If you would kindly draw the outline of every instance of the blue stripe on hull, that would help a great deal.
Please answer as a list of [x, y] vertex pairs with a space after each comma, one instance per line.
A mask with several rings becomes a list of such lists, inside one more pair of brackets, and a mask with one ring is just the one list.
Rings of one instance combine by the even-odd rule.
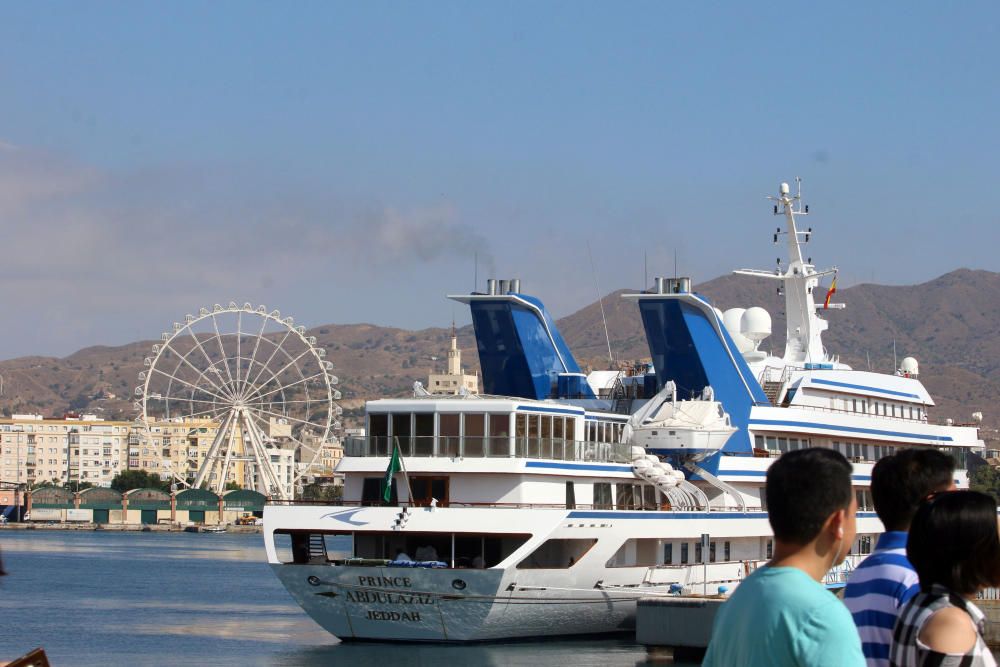
[[525, 463], [525, 468], [537, 468], [588, 471], [631, 472], [631, 467], [627, 466], [619, 465], [581, 464], [538, 461], [529, 461]]
[[810, 384], [819, 384], [869, 391], [892, 395], [920, 399], [919, 395], [910, 393], [867, 386], [814, 378], [809, 378]]

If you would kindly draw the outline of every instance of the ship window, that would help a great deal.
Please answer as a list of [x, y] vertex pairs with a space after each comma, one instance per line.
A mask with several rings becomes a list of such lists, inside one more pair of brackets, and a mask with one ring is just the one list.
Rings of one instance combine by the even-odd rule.
[[369, 441], [373, 450], [371, 454], [389, 456], [388, 437], [388, 415], [384, 414], [369, 414], [368, 421], [368, 433]]
[[517, 569], [565, 569], [572, 566], [596, 544], [597, 539], [572, 539], [557, 538], [548, 540], [541, 545], [529, 556], [516, 565]]
[[777, 438], [778, 447], [778, 451], [785, 452], [789, 451], [788, 439], [783, 437]]
[[510, 457], [509, 437], [510, 429], [510, 415], [505, 413], [503, 414], [488, 414], [488, 421], [489, 436], [487, 456], [498, 457]]
[[686, 542], [681, 543], [680, 558], [680, 564], [687, 564], [689, 559], [689, 544]]
[[413, 442], [413, 452], [415, 456], [434, 456], [434, 413], [418, 413], [414, 415], [414, 424], [415, 428]]
[[657, 493], [656, 489], [650, 485], [643, 485], [641, 486], [643, 502], [643, 509], [649, 510], [653, 510], [657, 509], [656, 497]]
[[754, 445], [756, 449], [761, 449], [761, 450], [765, 449], [764, 437], [760, 435], [754, 435]]
[[912, 419], [914, 418], [914, 408], [911, 404], [909, 407], [909, 418]]
[[460, 414], [439, 414], [439, 455], [454, 458], [459, 456], [460, 422]]
[[716, 542], [711, 540], [709, 547], [709, 562], [716, 562]]
[[468, 457], [477, 458], [483, 456], [483, 442], [485, 434], [485, 415], [481, 413], [466, 413], [464, 416], [465, 427], [463, 456]]
[[539, 445], [538, 441], [540, 428], [540, 417], [537, 415], [531, 415], [528, 419], [527, 450], [527, 458], [539, 458]]
[[411, 455], [411, 448], [410, 437], [412, 433], [411, 428], [411, 413], [404, 413], [402, 414], [393, 414], [391, 422], [393, 442], [398, 442], [402, 455], [406, 456]]
[[542, 415], [540, 418], [540, 430], [541, 444], [540, 454], [541, 458], [553, 459], [552, 446], [552, 415]]
[[515, 456], [520, 457], [526, 457], [527, 453], [526, 448], [527, 439], [528, 419], [527, 415], [517, 414], [515, 417]]
[[576, 505], [575, 496], [575, 492], [574, 483], [571, 481], [566, 481], [566, 497], [565, 499], [566, 509], [575, 509]]
[[594, 483], [594, 492], [593, 505], [595, 509], [612, 509], [612, 502], [611, 483]]
[[852, 409], [853, 413], [858, 411], [857, 399], [851, 398], [852, 404]]
[[724, 556], [723, 560], [727, 562], [731, 560], [731, 541], [724, 541]]
[[616, 486], [616, 503], [617, 509], [636, 509], [642, 503], [642, 496], [641, 487], [638, 485], [619, 483]]
[[565, 439], [569, 442], [575, 441], [576, 436], [575, 429], [576, 418], [567, 418], [565, 425]]
[[432, 499], [436, 499], [441, 506], [447, 506], [449, 499], [449, 480], [447, 476], [439, 477], [423, 477], [419, 476], [410, 478], [410, 487], [413, 493], [413, 497], [411, 501], [413, 505], [428, 506], [432, 503]]
[[[662, 564], [657, 560], [660, 540], [656, 538], [634, 538], [626, 540], [606, 564], [608, 568], [620, 567], [653, 566]], [[669, 563], [669, 559], [664, 561]]]
[[702, 545], [700, 541], [695, 542], [695, 562], [700, 563], [704, 562], [703, 557], [703, 552]]
[[770, 559], [773, 557], [773, 543], [772, 539], [767, 539], [765, 549], [765, 558]]
[[[384, 477], [364, 478], [362, 493], [362, 505], [385, 505], [383, 493], [383, 489]], [[395, 480], [392, 486], [389, 505], [397, 505], [398, 501], [397, 492], [399, 480]]]

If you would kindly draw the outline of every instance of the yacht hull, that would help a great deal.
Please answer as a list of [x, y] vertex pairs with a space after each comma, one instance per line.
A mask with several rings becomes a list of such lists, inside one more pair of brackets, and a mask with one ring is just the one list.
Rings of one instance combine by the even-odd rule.
[[606, 634], [634, 630], [636, 604], [634, 596], [620, 597], [609, 591], [554, 590], [546, 588], [523, 589], [508, 584], [505, 570], [435, 570], [317, 565], [272, 565], [272, 569], [301, 607], [324, 629], [343, 640], [362, 640], [432, 642], [469, 642], [556, 636]]

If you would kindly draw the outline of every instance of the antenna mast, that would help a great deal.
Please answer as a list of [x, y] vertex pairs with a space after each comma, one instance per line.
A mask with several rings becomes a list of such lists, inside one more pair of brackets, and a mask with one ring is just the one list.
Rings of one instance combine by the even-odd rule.
[[610, 339], [605, 311], [603, 305], [603, 298], [599, 287], [597, 275], [590, 244], [588, 240], [587, 248], [595, 284], [595, 291], [597, 292], [607, 344], [609, 360], [609, 365], [613, 366], [614, 362], [610, 343]]

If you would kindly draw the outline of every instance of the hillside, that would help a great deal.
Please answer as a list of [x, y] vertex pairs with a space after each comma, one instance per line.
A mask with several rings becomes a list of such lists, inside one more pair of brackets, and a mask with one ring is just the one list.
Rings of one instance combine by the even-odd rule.
[[[838, 290], [835, 300], [847, 304], [846, 310], [829, 310], [831, 329], [825, 339], [828, 350], [856, 368], [869, 367], [886, 373], [893, 368], [893, 340], [898, 357], [915, 356], [921, 364], [921, 378], [938, 402], [936, 414], [966, 421], [971, 411], [984, 411], [988, 425], [1000, 425], [1000, 416], [990, 409], [1000, 402], [1000, 286], [1000, 273], [961, 269], [916, 286], [887, 286], [864, 284]], [[3, 384], [0, 411], [60, 414], [68, 410], [92, 411], [110, 418], [134, 418], [131, 396], [143, 359], [154, 342], [148, 340], [117, 347], [89, 347], [64, 358], [24, 357], [0, 362]], [[326, 324], [309, 331], [326, 350], [340, 380], [349, 423], [358, 415], [366, 398], [407, 395], [414, 380], [425, 380], [432, 367], [443, 370], [450, 329], [442, 327], [415, 331], [364, 324]], [[784, 344], [783, 298], [777, 295], [772, 282], [739, 276], [724, 276], [694, 287], [721, 309], [759, 305], [771, 312], [775, 334], [762, 345], [780, 354]], [[608, 350], [598, 302], [558, 320], [559, 327], [580, 362], [597, 368], [608, 365]], [[625, 289], [614, 292], [603, 299], [614, 358], [624, 360], [649, 357], [635, 304], [620, 298]], [[458, 330], [466, 368], [474, 370], [478, 367], [471, 327]]]

